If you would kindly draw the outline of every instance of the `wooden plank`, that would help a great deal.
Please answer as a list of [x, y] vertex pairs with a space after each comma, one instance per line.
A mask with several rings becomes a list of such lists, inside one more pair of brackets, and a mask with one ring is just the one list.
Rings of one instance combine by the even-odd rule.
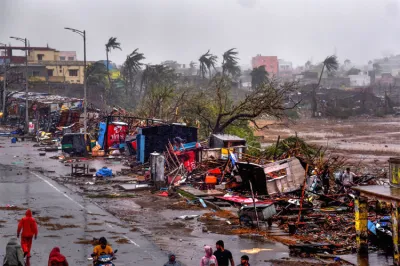
[[225, 194], [226, 193], [216, 190], [201, 190], [191, 187], [187, 186], [185, 187], [180, 187], [180, 189], [197, 197], [217, 196], [221, 196]]

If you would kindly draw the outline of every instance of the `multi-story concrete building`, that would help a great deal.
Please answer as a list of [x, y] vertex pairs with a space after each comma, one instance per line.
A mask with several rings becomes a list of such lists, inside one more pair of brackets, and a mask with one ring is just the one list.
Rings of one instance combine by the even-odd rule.
[[279, 59], [278, 62], [279, 66], [279, 70], [278, 75], [279, 77], [285, 80], [292, 80], [293, 78], [293, 67], [292, 62], [286, 61], [282, 59]]
[[268, 72], [270, 76], [274, 76], [273, 75], [277, 76], [279, 71], [278, 66], [278, 57], [276, 56], [263, 56], [260, 54], [252, 58], [252, 68], [257, 68], [261, 66], [264, 66], [266, 71]]
[[[12, 51], [19, 50], [23, 51], [28, 50], [28, 75], [32, 81], [51, 82], [55, 82], [72, 83], [83, 84], [84, 78], [84, 61], [77, 61], [76, 52], [64, 52], [48, 47], [21, 47], [9, 46], [5, 55], [1, 56], [0, 59], [8, 61], [12, 65], [22, 67], [25, 63], [25, 56], [14, 56]], [[43, 69], [40, 71], [34, 71], [35, 67], [38, 69]], [[47, 71], [43, 71], [44, 67]]]
[[370, 76], [363, 72], [361, 72], [357, 75], [351, 75], [347, 76], [350, 78], [350, 86], [356, 87], [369, 86], [371, 82], [371, 80]]

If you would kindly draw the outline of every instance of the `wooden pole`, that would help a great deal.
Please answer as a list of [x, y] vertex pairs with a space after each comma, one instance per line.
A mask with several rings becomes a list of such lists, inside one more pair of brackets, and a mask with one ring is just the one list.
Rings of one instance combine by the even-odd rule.
[[273, 159], [275, 162], [276, 158], [276, 155], [278, 147], [280, 140], [280, 135], [278, 135], [278, 140], [277, 138], [276, 146], [274, 152]]
[[391, 215], [392, 221], [392, 232], [393, 238], [392, 236], [393, 242], [393, 255], [394, 265], [400, 265], [399, 238], [399, 213], [398, 202], [394, 201], [392, 203], [392, 211]]
[[256, 217], [257, 225], [258, 230], [259, 228], [259, 219], [257, 210], [255, 200], [255, 198], [252, 185], [251, 181], [249, 181], [251, 191], [253, 203], [254, 208]]
[[[366, 256], [368, 253], [368, 204], [366, 199], [358, 195], [354, 201], [355, 219], [356, 238], [357, 250], [358, 254], [362, 256]], [[393, 235], [394, 240], [397, 236]]]
[[300, 201], [300, 207], [297, 221], [297, 225], [300, 221], [301, 215], [303, 204], [305, 192], [306, 186], [307, 177], [308, 173], [309, 165], [307, 164], [306, 166], [304, 182], [303, 183], [302, 193]]

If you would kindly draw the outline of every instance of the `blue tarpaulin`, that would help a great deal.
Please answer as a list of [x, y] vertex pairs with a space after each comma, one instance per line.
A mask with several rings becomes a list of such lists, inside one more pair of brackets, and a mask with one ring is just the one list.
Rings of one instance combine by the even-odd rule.
[[112, 169], [106, 168], [108, 167], [104, 167], [102, 168], [96, 172], [96, 176], [99, 177], [112, 177]]
[[374, 223], [369, 220], [368, 221], [368, 230], [374, 234], [375, 236], [376, 234], [376, 227]]
[[106, 123], [104, 122], [100, 122], [99, 127], [99, 129], [98, 142], [101, 147], [101, 149], [104, 149], [104, 142], [106, 127]]

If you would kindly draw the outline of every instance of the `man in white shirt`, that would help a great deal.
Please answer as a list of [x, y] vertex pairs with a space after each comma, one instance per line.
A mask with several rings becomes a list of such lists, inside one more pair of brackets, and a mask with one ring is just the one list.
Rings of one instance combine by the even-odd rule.
[[349, 187], [354, 185], [353, 181], [355, 176], [356, 177], [358, 176], [354, 173], [350, 171], [350, 168], [346, 168], [346, 170], [342, 175], [342, 182], [344, 187]]

